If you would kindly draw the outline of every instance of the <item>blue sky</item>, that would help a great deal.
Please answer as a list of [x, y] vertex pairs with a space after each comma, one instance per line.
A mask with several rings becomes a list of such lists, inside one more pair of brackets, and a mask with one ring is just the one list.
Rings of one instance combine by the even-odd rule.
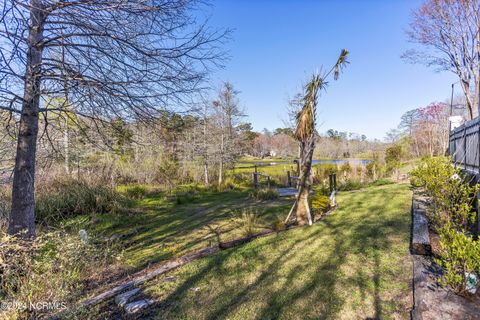
[[290, 1], [282, 0], [215, 0], [210, 10], [212, 26], [233, 28], [232, 39], [226, 46], [231, 58], [226, 63], [226, 68], [213, 74], [213, 81], [217, 84], [224, 80], [231, 81], [240, 92], [241, 104], [247, 112], [255, 130], [270, 129], [283, 126], [282, 119], [286, 119], [286, 107], [288, 98], [300, 90], [303, 82], [322, 65], [331, 66], [343, 47], [350, 51], [350, 64], [338, 82], [333, 81], [319, 99], [319, 131], [323, 132], [330, 128], [364, 134], [370, 139], [384, 137], [386, 131], [397, 126], [400, 117], [405, 111], [426, 105], [434, 101], [443, 101], [449, 97], [451, 84], [456, 81], [455, 75], [446, 72], [438, 73], [421, 65], [411, 65], [399, 58], [403, 52], [412, 47], [405, 34], [412, 10], [418, 7], [421, 1], [411, 0]]

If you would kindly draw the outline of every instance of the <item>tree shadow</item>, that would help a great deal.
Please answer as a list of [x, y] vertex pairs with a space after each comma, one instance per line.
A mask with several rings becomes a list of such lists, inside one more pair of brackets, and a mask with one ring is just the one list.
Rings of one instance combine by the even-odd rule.
[[[383, 319], [389, 310], [385, 305], [389, 301], [384, 301], [384, 285], [387, 265], [382, 260], [387, 253], [392, 250], [395, 241], [408, 241], [409, 218], [408, 212], [404, 214], [385, 214], [385, 210], [389, 210], [390, 198], [396, 195], [387, 193], [383, 199], [374, 194], [355, 194], [356, 199], [314, 226], [290, 231], [284, 234], [257, 240], [243, 247], [228, 249], [208, 258], [194, 274], [187, 276], [178, 287], [169, 294], [142, 318], [182, 318], [182, 308], [186, 310], [203, 309], [197, 316], [206, 319], [221, 319], [230, 318], [245, 308], [254, 308], [248, 311], [249, 318], [262, 319], [275, 319], [280, 317], [310, 319], [329, 319], [337, 316], [350, 298], [349, 293], [341, 290], [358, 290], [361, 302], [368, 302], [371, 307], [367, 308], [372, 314], [368, 315], [368, 319]], [[213, 296], [199, 296], [198, 300], [186, 298], [192, 288], [203, 286], [214, 284]], [[234, 272], [240, 277], [251, 274], [252, 281], [231, 279]], [[366, 203], [377, 200], [378, 204], [370, 205], [365, 209]]]

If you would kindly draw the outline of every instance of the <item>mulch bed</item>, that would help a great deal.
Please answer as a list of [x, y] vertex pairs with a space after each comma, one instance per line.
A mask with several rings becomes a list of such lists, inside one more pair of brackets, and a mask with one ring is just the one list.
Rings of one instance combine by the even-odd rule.
[[[412, 319], [425, 320], [435, 320], [439, 319], [446, 320], [461, 320], [480, 319], [480, 289], [475, 295], [465, 296], [461, 296], [456, 294], [439, 284], [438, 281], [442, 275], [442, 269], [435, 264], [434, 259], [440, 251], [439, 236], [435, 231], [429, 228], [429, 233], [432, 255], [412, 255], [413, 259], [414, 308], [412, 311]], [[420, 191], [414, 190], [413, 196], [415, 200], [425, 205], [429, 202]]]

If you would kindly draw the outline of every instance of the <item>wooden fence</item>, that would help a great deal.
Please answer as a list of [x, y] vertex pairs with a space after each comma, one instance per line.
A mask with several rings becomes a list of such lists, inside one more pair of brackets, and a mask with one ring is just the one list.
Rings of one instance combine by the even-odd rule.
[[480, 117], [476, 118], [466, 122], [462, 125], [451, 131], [449, 137], [449, 154], [452, 156], [454, 164], [472, 174], [478, 175], [480, 171]]

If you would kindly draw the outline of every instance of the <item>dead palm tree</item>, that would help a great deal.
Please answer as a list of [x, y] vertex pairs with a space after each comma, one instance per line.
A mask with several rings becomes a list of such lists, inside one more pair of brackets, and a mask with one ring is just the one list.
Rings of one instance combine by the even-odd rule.
[[349, 62], [347, 61], [348, 51], [343, 48], [336, 63], [328, 72], [323, 75], [316, 73], [305, 87], [305, 94], [302, 99], [303, 104], [302, 108], [296, 117], [296, 123], [295, 138], [299, 141], [300, 147], [300, 163], [299, 182], [298, 187], [299, 189], [297, 198], [287, 218], [286, 223], [289, 219], [291, 214], [295, 209], [296, 220], [299, 225], [309, 224], [313, 224], [313, 218], [311, 213], [308, 199], [311, 188], [311, 171], [312, 159], [315, 146], [316, 130], [316, 108], [319, 91], [326, 89], [328, 77], [333, 73], [335, 81], [337, 80], [340, 73]]

